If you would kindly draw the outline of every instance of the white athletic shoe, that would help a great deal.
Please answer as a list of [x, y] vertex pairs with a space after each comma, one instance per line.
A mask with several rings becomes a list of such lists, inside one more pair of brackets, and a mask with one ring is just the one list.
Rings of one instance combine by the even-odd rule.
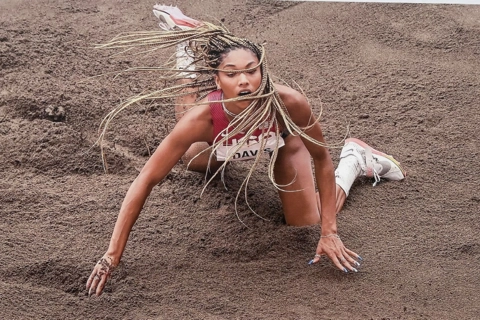
[[156, 17], [160, 20], [159, 27], [165, 31], [178, 30], [187, 30], [198, 27], [202, 24], [201, 22], [186, 16], [182, 12], [178, 7], [162, 5], [155, 4], [153, 8], [153, 12]]
[[353, 138], [346, 139], [346, 141], [341, 153], [340, 158], [343, 158], [350, 155], [354, 155], [358, 160], [362, 170], [361, 174], [367, 177], [372, 177], [375, 179], [374, 186], [380, 181], [380, 178], [397, 181], [405, 178], [406, 172], [400, 165], [400, 163], [391, 156], [374, 149], [361, 140]]

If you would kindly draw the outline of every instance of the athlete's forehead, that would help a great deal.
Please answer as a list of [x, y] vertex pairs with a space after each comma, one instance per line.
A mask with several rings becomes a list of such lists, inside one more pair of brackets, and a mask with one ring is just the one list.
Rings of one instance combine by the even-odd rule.
[[223, 60], [219, 67], [221, 69], [231, 68], [234, 69], [245, 69], [253, 67], [259, 63], [259, 61], [255, 54], [251, 50], [241, 48], [230, 51], [223, 58]]

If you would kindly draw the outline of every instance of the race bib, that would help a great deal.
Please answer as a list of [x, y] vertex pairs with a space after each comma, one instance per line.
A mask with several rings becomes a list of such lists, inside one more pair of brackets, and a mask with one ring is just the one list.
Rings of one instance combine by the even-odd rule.
[[[258, 153], [261, 146], [261, 137], [257, 136], [250, 136], [247, 141], [242, 147], [237, 150], [237, 146], [243, 142], [246, 137], [239, 139], [232, 139], [232, 145], [228, 146], [221, 145], [216, 151], [216, 156], [218, 161], [224, 161], [231, 156], [230, 161], [248, 160], [256, 157]], [[277, 137], [275, 132], [270, 131], [264, 133], [265, 144], [262, 152], [271, 153], [276, 148], [277, 144]], [[284, 139], [280, 136], [278, 140], [278, 148], [283, 147], [285, 144]]]

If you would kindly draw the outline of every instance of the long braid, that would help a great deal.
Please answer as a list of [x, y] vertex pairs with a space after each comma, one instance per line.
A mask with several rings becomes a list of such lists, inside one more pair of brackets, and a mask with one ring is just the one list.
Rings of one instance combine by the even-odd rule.
[[[322, 146], [327, 146], [304, 133], [312, 124], [306, 128], [299, 127], [292, 121], [284, 104], [275, 88], [268, 72], [264, 46], [232, 35], [225, 28], [205, 22], [199, 27], [187, 30], [140, 32], [118, 36], [106, 43], [96, 47], [122, 49], [126, 52], [139, 49], [141, 53], [147, 53], [177, 45], [186, 41], [188, 45], [185, 49], [185, 53], [189, 55], [196, 67], [188, 73], [195, 73], [196, 77], [190, 82], [173, 85], [141, 95], [135, 96], [115, 108], [105, 116], [100, 126], [101, 132], [97, 142], [102, 150], [102, 159], [105, 160], [102, 141], [112, 120], [123, 110], [140, 101], [182, 97], [193, 93], [197, 94], [197, 101], [194, 105], [198, 105], [203, 98], [216, 89], [215, 74], [221, 71], [227, 71], [219, 68], [223, 58], [228, 52], [238, 49], [247, 49], [254, 53], [259, 60], [259, 64], [245, 70], [228, 70], [229, 73], [248, 72], [260, 67], [262, 77], [260, 86], [256, 91], [247, 95], [216, 101], [209, 101], [203, 103], [228, 102], [246, 100], [252, 100], [251, 104], [232, 120], [227, 128], [222, 131], [208, 150], [211, 152], [210, 161], [219, 147], [223, 145], [231, 138], [241, 132], [248, 138], [256, 129], [266, 122], [275, 129], [277, 140], [277, 145], [271, 154], [268, 167], [268, 176], [276, 188], [282, 190], [283, 186], [276, 183], [274, 177], [274, 166], [277, 158], [280, 135], [279, 128], [282, 124], [291, 135], [298, 135], [313, 143]], [[173, 60], [160, 67], [147, 69], [157, 71], [164, 75], [161, 79], [174, 82], [181, 78], [185, 70], [173, 67]], [[235, 153], [247, 143], [248, 139], [241, 139], [237, 145], [232, 148], [221, 167], [207, 180], [202, 192], [217, 174], [221, 173], [222, 181], [227, 163], [232, 160]], [[248, 183], [263, 153], [258, 152], [248, 173], [241, 185], [236, 197], [235, 208], [238, 218], [237, 201], [244, 187], [248, 207], [255, 213], [248, 203], [247, 194]], [[264, 150], [267, 141], [261, 134], [259, 150]], [[128, 70], [144, 70], [144, 68], [136, 68]]]

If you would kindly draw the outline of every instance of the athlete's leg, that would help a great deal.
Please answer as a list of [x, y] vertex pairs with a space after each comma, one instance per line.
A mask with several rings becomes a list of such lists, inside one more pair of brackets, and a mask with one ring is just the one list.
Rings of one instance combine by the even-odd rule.
[[[342, 209], [347, 197], [347, 196], [342, 188], [337, 184], [336, 185], [336, 214], [338, 214], [341, 210]], [[321, 206], [319, 194], [320, 193], [316, 192], [317, 200], [317, 204], [320, 211]]]
[[287, 224], [297, 226], [301, 226], [318, 224], [320, 220], [319, 203], [314, 181], [310, 155], [303, 143], [300, 137], [291, 135], [285, 138], [285, 145], [279, 151], [274, 170], [274, 174], [276, 182], [285, 191], [279, 190], [279, 196], [281, 200], [284, 214]]
[[[347, 196], [344, 190], [337, 184], [336, 185], [336, 213], [338, 214], [341, 210], [342, 209], [347, 197]], [[318, 196], [318, 193], [317, 194]]]
[[[310, 155], [299, 137], [290, 136], [285, 139], [285, 146], [279, 149], [279, 153], [274, 171], [276, 183], [286, 185], [281, 188], [286, 191], [279, 191], [286, 220], [288, 224], [300, 226], [314, 224], [320, 222], [320, 200], [315, 188], [311, 163]], [[374, 149], [362, 141], [353, 138], [347, 140], [340, 156], [340, 162], [335, 172], [336, 180], [336, 213], [338, 214], [344, 205], [350, 189], [354, 181], [361, 176], [374, 177], [376, 185], [381, 178], [395, 181], [402, 180], [406, 175], [405, 171], [393, 157]]]
[[[281, 185], [286, 185], [280, 188], [286, 191], [279, 190], [279, 196], [281, 200], [286, 221], [290, 225], [300, 226], [316, 224], [320, 222], [320, 207], [321, 209], [319, 194], [315, 190], [316, 188], [314, 180], [310, 154], [299, 137], [290, 136], [285, 139], [286, 145], [279, 149], [279, 154], [276, 162], [274, 171], [276, 182]], [[336, 185], [336, 214], [341, 210], [346, 200], [346, 195], [343, 189], [338, 185]], [[294, 178], [294, 183], [290, 184]]]
[[340, 162], [335, 172], [336, 182], [341, 188], [346, 198], [353, 183], [358, 177], [363, 176], [374, 178], [374, 186], [379, 182], [381, 178], [388, 180], [398, 181], [404, 179], [406, 173], [398, 161], [391, 156], [374, 149], [361, 140], [352, 138], [346, 140], [340, 156]]
[[[208, 151], [209, 145], [205, 142], [199, 142], [193, 144], [182, 157], [182, 161], [187, 165], [187, 169], [203, 173], [208, 171], [215, 172], [222, 164], [212, 157], [209, 167], [209, 160], [211, 152]], [[159, 5], [155, 5], [153, 11], [155, 15], [160, 21], [159, 26], [165, 30], [187, 30], [200, 25], [202, 23], [186, 16], [176, 7]], [[180, 74], [181, 78], [177, 81], [179, 85], [193, 82], [196, 76], [194, 72], [188, 72], [196, 69], [193, 63], [193, 59], [187, 52], [188, 42], [177, 44], [176, 53], [176, 69], [186, 70]], [[184, 96], [178, 97], [175, 102], [175, 117], [178, 122], [190, 108], [191, 109], [197, 98], [197, 93], [191, 93]], [[185, 89], [184, 93], [188, 93], [189, 89]]]

